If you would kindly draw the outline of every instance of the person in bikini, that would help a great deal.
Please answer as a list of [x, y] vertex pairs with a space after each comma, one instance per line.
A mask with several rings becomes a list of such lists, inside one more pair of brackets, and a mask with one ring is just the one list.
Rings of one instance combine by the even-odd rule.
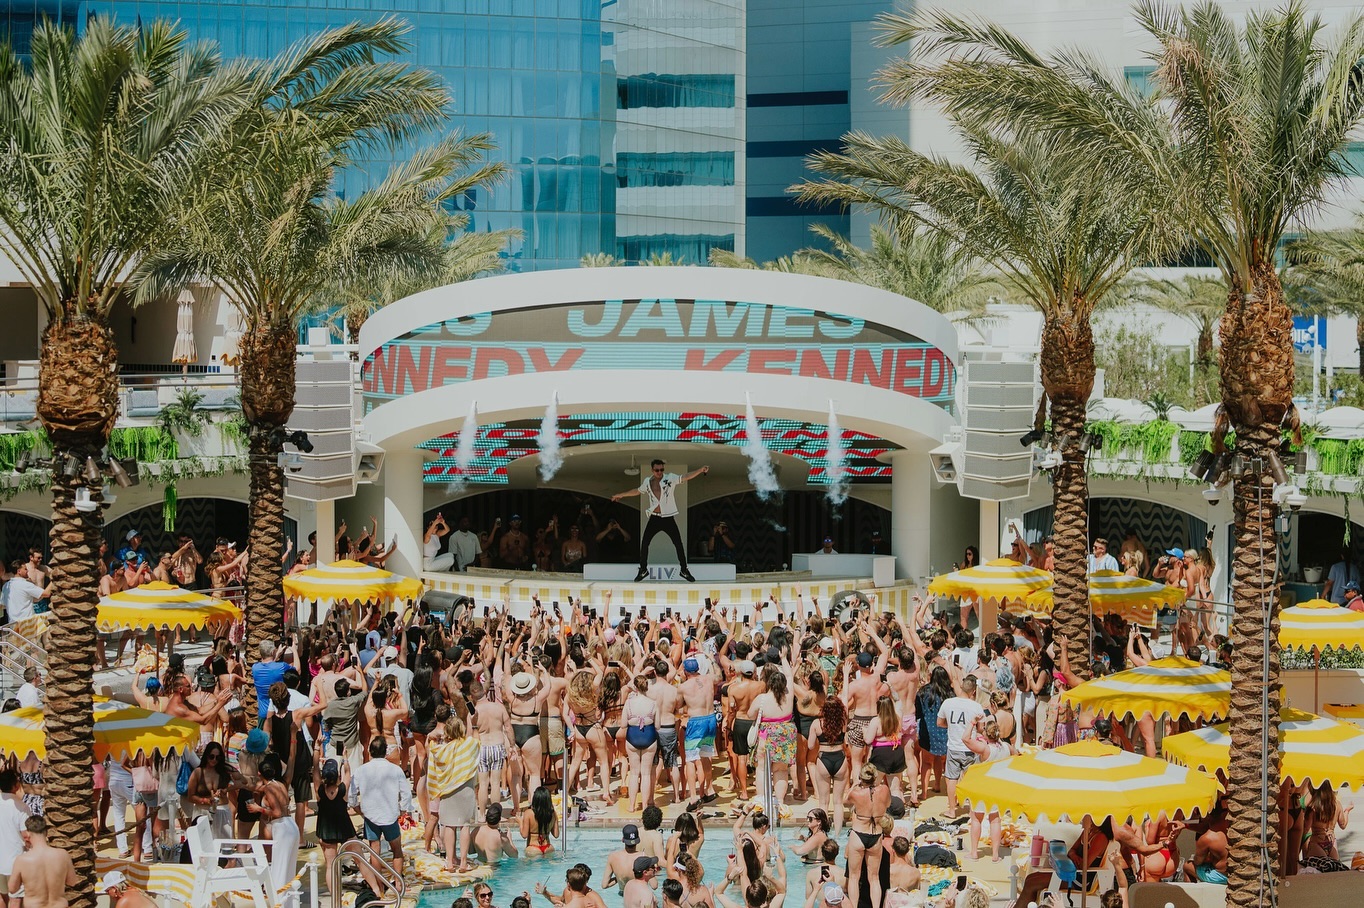
[[747, 717], [754, 700], [766, 690], [765, 684], [756, 677], [756, 667], [753, 661], [744, 658], [731, 663], [738, 676], [727, 685], [726, 710], [729, 717], [728, 733], [731, 773], [734, 793], [740, 800], [748, 798], [749, 786], [748, 758], [750, 751], [748, 740], [753, 721]]
[[[540, 786], [544, 757], [544, 740], [540, 728], [540, 716], [550, 694], [550, 686], [541, 682], [537, 675], [539, 668], [532, 663], [528, 666], [536, 671], [525, 671], [520, 663], [512, 663], [509, 671], [504, 671], [504, 698], [509, 714], [513, 739], [516, 745], [514, 759], [517, 753], [529, 777], [527, 790], [533, 791]], [[512, 773], [512, 791], [514, 802], [520, 803], [522, 773], [518, 770]]]

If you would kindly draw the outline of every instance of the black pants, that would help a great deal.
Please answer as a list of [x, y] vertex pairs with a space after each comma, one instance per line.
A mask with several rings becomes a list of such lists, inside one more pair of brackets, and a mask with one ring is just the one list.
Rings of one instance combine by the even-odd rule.
[[687, 571], [687, 561], [680, 532], [674, 515], [665, 517], [651, 513], [648, 520], [641, 539], [639, 568], [642, 571], [647, 569], [649, 547], [652, 540], [659, 532], [665, 533], [672, 541], [675, 547], [681, 571]]

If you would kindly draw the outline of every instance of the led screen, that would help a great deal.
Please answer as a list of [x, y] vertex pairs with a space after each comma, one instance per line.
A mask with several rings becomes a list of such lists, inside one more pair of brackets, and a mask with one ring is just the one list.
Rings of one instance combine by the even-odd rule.
[[[747, 438], [743, 416], [691, 413], [628, 412], [561, 417], [557, 425], [562, 446], [640, 442], [685, 442], [742, 446]], [[424, 466], [424, 481], [431, 483], [447, 483], [459, 478], [475, 483], [506, 484], [508, 466], [518, 458], [538, 453], [539, 418], [479, 425], [475, 447], [476, 455], [466, 472], [456, 466], [457, 433], [432, 439], [417, 446], [437, 453], [437, 458]], [[808, 481], [812, 484], [828, 484], [826, 425], [784, 419], [758, 419], [763, 445], [771, 452], [803, 459], [810, 467]], [[847, 477], [854, 482], [889, 481], [892, 467], [877, 461], [877, 456], [899, 447], [870, 434], [843, 429], [842, 436], [846, 453], [844, 464]]]

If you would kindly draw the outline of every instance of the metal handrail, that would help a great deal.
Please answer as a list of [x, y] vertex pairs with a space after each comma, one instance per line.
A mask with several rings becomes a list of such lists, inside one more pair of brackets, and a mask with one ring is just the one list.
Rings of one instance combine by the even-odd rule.
[[342, 888], [342, 857], [349, 854], [361, 860], [371, 857], [394, 877], [392, 882], [382, 872], [375, 874], [392, 896], [381, 895], [375, 900], [367, 903], [371, 906], [399, 906], [405, 895], [405, 883], [401, 875], [368, 843], [359, 839], [352, 839], [341, 844], [336, 854], [327, 869], [327, 880], [333, 908], [340, 908], [340, 895]]

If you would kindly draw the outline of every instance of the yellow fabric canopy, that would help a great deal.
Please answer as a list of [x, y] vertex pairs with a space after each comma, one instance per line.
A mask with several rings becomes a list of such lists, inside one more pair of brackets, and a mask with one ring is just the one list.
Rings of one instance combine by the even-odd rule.
[[[116, 760], [141, 754], [165, 754], [197, 745], [201, 727], [196, 723], [96, 696], [94, 704], [94, 745], [96, 761], [111, 756]], [[0, 752], [23, 760], [31, 753], [40, 759], [46, 759], [44, 717], [42, 708], [27, 707], [0, 714]]]
[[936, 595], [985, 601], [994, 600], [1008, 605], [1013, 604], [1015, 609], [1023, 606], [1029, 594], [1052, 584], [1052, 575], [1048, 572], [1002, 557], [981, 565], [938, 576], [928, 585], [928, 591]]
[[[1154, 626], [1156, 622], [1156, 609], [1160, 607], [1178, 607], [1184, 603], [1186, 596], [1185, 590], [1139, 577], [1130, 577], [1116, 571], [1097, 571], [1087, 576], [1089, 600], [1094, 613], [1101, 616], [1113, 613], [1143, 626]], [[1054, 586], [1049, 586], [1029, 594], [1026, 605], [1033, 613], [1050, 614], [1054, 606]]]
[[1364, 646], [1364, 612], [1357, 612], [1321, 599], [1315, 599], [1281, 610], [1279, 640], [1282, 648], [1317, 649], [1325, 651], [1332, 648], [1347, 649]]
[[1080, 822], [1087, 816], [1096, 824], [1110, 818], [1118, 822], [1139, 821], [1162, 813], [1174, 817], [1210, 812], [1220, 789], [1218, 782], [1204, 772], [1136, 754], [1094, 741], [1084, 741], [1052, 750], [1040, 750], [972, 766], [965, 771], [957, 786], [957, 795], [975, 809], [1011, 814], [1015, 819], [1026, 818], [1034, 822]]
[[[1352, 724], [1290, 708], [1283, 708], [1280, 713], [1279, 744], [1281, 755], [1280, 776], [1296, 785], [1305, 781], [1314, 786], [1329, 782], [1334, 788], [1347, 787], [1358, 789], [1364, 785], [1364, 730]], [[1210, 772], [1225, 772], [1228, 766], [1231, 741], [1228, 724], [1223, 723], [1164, 738], [1163, 751], [1167, 759]]]
[[97, 626], [100, 631], [177, 629], [194, 630], [215, 625], [229, 624], [241, 618], [242, 610], [233, 603], [159, 581], [152, 581], [131, 589], [103, 597], [98, 604]]
[[1213, 668], [1183, 657], [1172, 656], [1152, 661], [1147, 665], [1089, 681], [1062, 693], [1062, 701], [1076, 707], [1086, 707], [1101, 715], [1115, 715], [1120, 719], [1129, 716], [1140, 717], [1148, 713], [1157, 718], [1167, 715], [1174, 718], [1183, 716], [1206, 720], [1225, 716], [1229, 713], [1231, 681], [1229, 672]]
[[416, 599], [422, 595], [423, 585], [419, 580], [405, 577], [371, 566], [349, 560], [343, 560], [327, 565], [322, 565], [285, 577], [283, 581], [284, 592], [288, 596], [330, 606], [338, 602], [391, 604], [396, 601]]

